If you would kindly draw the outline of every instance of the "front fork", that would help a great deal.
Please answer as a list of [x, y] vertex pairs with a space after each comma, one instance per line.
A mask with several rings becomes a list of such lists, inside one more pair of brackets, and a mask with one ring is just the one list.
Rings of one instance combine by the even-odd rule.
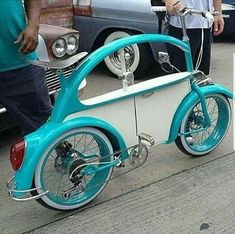
[[211, 127], [211, 121], [208, 111], [206, 104], [206, 99], [204, 95], [201, 91], [199, 86], [194, 82], [193, 82], [191, 86], [192, 87], [192, 91], [193, 89], [197, 94], [199, 98], [201, 105], [204, 118], [204, 128], [208, 128]]

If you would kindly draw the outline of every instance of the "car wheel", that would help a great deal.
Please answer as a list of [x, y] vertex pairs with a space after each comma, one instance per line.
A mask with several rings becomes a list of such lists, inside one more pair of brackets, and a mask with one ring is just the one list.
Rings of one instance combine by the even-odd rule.
[[[146, 72], [152, 63], [153, 57], [150, 51], [149, 45], [145, 43], [146, 44], [136, 44], [125, 47], [124, 51], [130, 54], [130, 56], [128, 60], [126, 65], [127, 69], [128, 70], [134, 73], [136, 79], [137, 78], [141, 78]], [[105, 58], [105, 62], [106, 66], [112, 74], [117, 75], [117, 76], [121, 74], [121, 64], [118, 52], [115, 52], [115, 53]], [[110, 34], [109, 34], [107, 38], [105, 39], [104, 44], [105, 45], [115, 40], [133, 35], [134, 35], [134, 33], [130, 31], [116, 31]]]

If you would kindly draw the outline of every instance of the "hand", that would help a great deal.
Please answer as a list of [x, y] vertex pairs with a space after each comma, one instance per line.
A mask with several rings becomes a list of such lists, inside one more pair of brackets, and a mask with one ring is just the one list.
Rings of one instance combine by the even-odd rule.
[[215, 36], [216, 36], [222, 33], [224, 29], [224, 20], [222, 16], [220, 15], [216, 16], [214, 16], [214, 23], [213, 32]]
[[175, 1], [168, 0], [166, 1], [165, 2], [165, 3], [167, 11], [170, 15], [176, 15], [178, 11], [179, 11], [184, 8], [183, 7], [183, 6], [180, 1], [179, 1], [175, 3], [173, 2]]
[[15, 42], [16, 44], [21, 43], [21, 46], [19, 52], [23, 54], [26, 54], [34, 51], [36, 48], [38, 44], [38, 27], [33, 26], [29, 25], [20, 33], [20, 34]]

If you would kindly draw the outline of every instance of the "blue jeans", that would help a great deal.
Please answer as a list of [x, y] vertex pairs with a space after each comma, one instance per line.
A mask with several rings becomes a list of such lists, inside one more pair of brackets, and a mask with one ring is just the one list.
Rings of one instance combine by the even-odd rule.
[[49, 95], [47, 86], [45, 80], [45, 76], [46, 72], [44, 68], [39, 67], [31, 65], [29, 66], [13, 70], [12, 71], [0, 72], [0, 103], [4, 106], [20, 128], [24, 136], [34, 131], [44, 124], [47, 120], [51, 113], [52, 107]]
[[[211, 44], [212, 38], [211, 33], [211, 29], [204, 29], [203, 53], [202, 59], [199, 68], [202, 71], [207, 75], [209, 74], [210, 67], [211, 51]], [[190, 45], [192, 54], [192, 58], [193, 62], [195, 68], [199, 53], [201, 45], [201, 36], [202, 30], [200, 29], [187, 29], [188, 36], [190, 40]], [[182, 50], [170, 44], [167, 45], [169, 56], [170, 54], [170, 59], [171, 63], [181, 71], [185, 71], [186, 69], [186, 64], [184, 54]], [[177, 38], [181, 40], [182, 38], [182, 30], [181, 28], [177, 28], [171, 25], [169, 27], [169, 35]]]

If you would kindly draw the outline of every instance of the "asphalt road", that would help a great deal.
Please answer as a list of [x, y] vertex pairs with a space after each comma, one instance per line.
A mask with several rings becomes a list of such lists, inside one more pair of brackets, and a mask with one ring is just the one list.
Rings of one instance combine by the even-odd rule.
[[[20, 136], [19, 131], [14, 129], [0, 136], [0, 233], [21, 233], [31, 231], [37, 233], [72, 233], [76, 232], [85, 233], [171, 233], [234, 233], [235, 205], [234, 201], [235, 175], [232, 142], [232, 127], [220, 146], [207, 157], [191, 158], [181, 153], [174, 144], [155, 147], [151, 148], [148, 160], [142, 167], [138, 169], [111, 181], [99, 197], [87, 206], [73, 213], [52, 211], [42, 207], [36, 202], [18, 203], [11, 200], [8, 196], [5, 184], [12, 173], [8, 157], [9, 145]], [[232, 56], [235, 51], [234, 43], [217, 42], [213, 46], [213, 51], [211, 65], [211, 76], [216, 81], [232, 89]], [[89, 84], [101, 93], [103, 89], [112, 89], [120, 84], [118, 80], [110, 78], [107, 73], [100, 70], [91, 76]]]

